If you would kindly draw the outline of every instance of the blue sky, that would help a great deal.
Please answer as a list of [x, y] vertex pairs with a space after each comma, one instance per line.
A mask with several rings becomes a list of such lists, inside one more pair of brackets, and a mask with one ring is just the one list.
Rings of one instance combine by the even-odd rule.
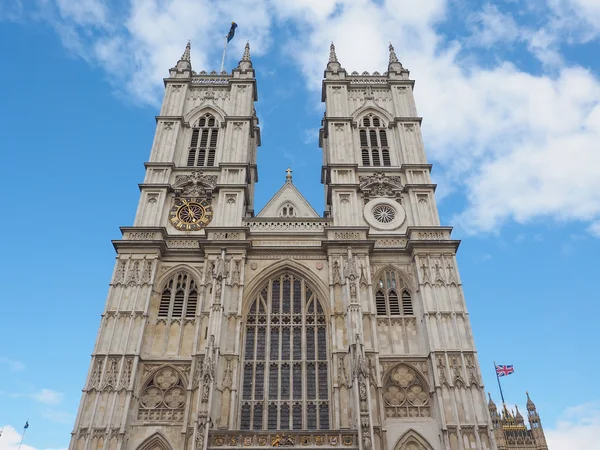
[[3, 321], [0, 337], [0, 426], [4, 426], [0, 450], [15, 450], [25, 421], [31, 422], [22, 450], [63, 448], [67, 447], [116, 255], [109, 240], [120, 238], [119, 227], [131, 225], [154, 132], [154, 120], [162, 94], [162, 79], [179, 58], [188, 39], [192, 39], [192, 64], [195, 71], [219, 69], [223, 37], [232, 19], [240, 24], [225, 61], [229, 70], [239, 61], [246, 40], [250, 40], [259, 89], [258, 113], [262, 130], [256, 212], [283, 183], [287, 166], [294, 169], [294, 182], [318, 212], [324, 210], [317, 133], [323, 112], [319, 85], [331, 40], [335, 41], [340, 62], [350, 71], [385, 71], [387, 64], [387, 44], [391, 39], [404, 66], [411, 70], [428, 155], [437, 184], [441, 223], [454, 226], [454, 237], [461, 239], [459, 266], [487, 390], [499, 401], [492, 363], [515, 364], [515, 374], [502, 380], [508, 403], [524, 404], [527, 389], [537, 404], [553, 450], [600, 447], [600, 391], [597, 387], [599, 333], [598, 329], [597, 256], [600, 252], [600, 3], [596, 0], [549, 0], [480, 2], [467, 0], [379, 1], [358, 0], [238, 1], [140, 1], [115, 2], [96, 0], [4, 0], [0, 5], [2, 117], [0, 128], [3, 204], [0, 231], [5, 238], [1, 280]]

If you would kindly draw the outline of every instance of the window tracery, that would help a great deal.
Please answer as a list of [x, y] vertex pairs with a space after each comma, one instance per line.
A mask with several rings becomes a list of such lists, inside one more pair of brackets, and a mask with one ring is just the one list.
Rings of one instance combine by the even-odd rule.
[[376, 114], [368, 114], [359, 121], [359, 137], [361, 149], [361, 157], [363, 166], [391, 166], [389, 147], [385, 126], [382, 120]]
[[138, 414], [138, 420], [155, 421], [179, 421], [183, 420], [186, 393], [185, 384], [178, 371], [171, 367], [167, 366], [160, 369], [145, 383], [141, 393]]
[[304, 280], [291, 274], [286, 273], [270, 280], [253, 302], [246, 321], [240, 428], [259, 430], [266, 429], [329, 429], [329, 394], [326, 316], [317, 296]]
[[413, 368], [405, 364], [399, 364], [392, 369], [386, 380], [383, 396], [385, 404], [385, 412], [387, 417], [426, 417], [430, 416], [430, 399], [428, 385], [422, 376]]
[[194, 127], [193, 127], [187, 162], [187, 167], [210, 167], [215, 165], [215, 161], [218, 133], [218, 122], [212, 114], [208, 113], [199, 118]]
[[376, 286], [375, 298], [377, 315], [382, 316], [399, 316], [414, 315], [411, 295], [403, 279], [398, 272], [392, 269], [386, 269], [379, 277]]
[[196, 313], [198, 298], [198, 290], [195, 282], [191, 276], [183, 271], [173, 276], [167, 283], [162, 293], [158, 313], [158, 317], [171, 318], [194, 318]]

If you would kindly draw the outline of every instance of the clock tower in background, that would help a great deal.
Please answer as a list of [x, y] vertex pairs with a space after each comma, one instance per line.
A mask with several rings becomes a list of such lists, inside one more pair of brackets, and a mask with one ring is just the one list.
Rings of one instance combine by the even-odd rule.
[[[259, 213], [254, 212], [254, 183], [258, 181], [256, 157], [261, 138], [254, 103], [259, 99], [249, 45], [233, 72], [192, 72], [190, 44], [165, 81], [165, 93], [133, 227], [122, 227], [122, 239], [114, 241], [117, 259], [69, 450], [189, 450], [285, 447], [362, 450], [487, 450], [547, 447], [512, 446], [497, 429], [513, 424], [488, 409], [455, 257], [459, 242], [451, 238], [451, 229], [440, 224], [413, 94], [414, 83], [392, 49], [386, 73], [347, 73], [339, 63], [332, 44], [321, 91], [325, 110], [319, 142], [323, 152], [322, 181], [324, 185], [326, 211], [321, 217], [295, 187], [290, 169], [282, 186]], [[531, 433], [543, 440], [541, 425], [535, 411]]]

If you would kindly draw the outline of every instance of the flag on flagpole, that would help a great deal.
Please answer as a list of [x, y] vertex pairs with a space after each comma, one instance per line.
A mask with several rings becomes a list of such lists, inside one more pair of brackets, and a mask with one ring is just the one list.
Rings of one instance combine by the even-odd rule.
[[24, 426], [24, 429], [28, 429], [29, 427], [28, 421], [27, 420]]
[[513, 365], [495, 365], [496, 373], [498, 377], [501, 377], [509, 375], [515, 372], [514, 371]]
[[235, 29], [236, 29], [238, 25], [234, 22], [232, 22], [231, 25], [230, 29], [227, 35], [227, 43], [229, 43], [233, 38], [235, 34]]

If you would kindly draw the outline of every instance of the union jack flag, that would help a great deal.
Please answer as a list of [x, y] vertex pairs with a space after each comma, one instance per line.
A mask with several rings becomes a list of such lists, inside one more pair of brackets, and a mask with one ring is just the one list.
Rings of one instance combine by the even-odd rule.
[[513, 365], [495, 365], [496, 372], [498, 377], [501, 377], [509, 375], [515, 372], [514, 371]]

